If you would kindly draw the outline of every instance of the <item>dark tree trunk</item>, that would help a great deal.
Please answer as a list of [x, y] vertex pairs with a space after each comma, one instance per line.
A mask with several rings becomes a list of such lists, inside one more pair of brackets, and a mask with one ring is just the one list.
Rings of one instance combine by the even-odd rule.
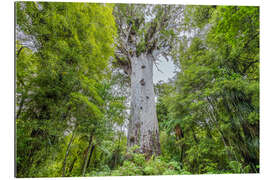
[[65, 156], [62, 167], [62, 177], [66, 176], [65, 175], [66, 164], [67, 158], [68, 157], [72, 142], [73, 142], [75, 131], [74, 133], [73, 131], [72, 136], [67, 147], [66, 153]]
[[75, 163], [77, 159], [77, 157], [75, 157], [72, 162], [69, 168], [69, 173], [70, 175], [72, 171]]
[[93, 136], [91, 135], [90, 134], [89, 140], [89, 144], [88, 145], [86, 154], [84, 160], [82, 172], [82, 176], [85, 176], [86, 169], [87, 165], [88, 159], [89, 154], [91, 145], [92, 144], [92, 140]]
[[94, 144], [91, 148], [90, 155], [88, 160], [86, 169], [89, 167], [92, 155], [93, 152], [95, 148], [95, 146]]

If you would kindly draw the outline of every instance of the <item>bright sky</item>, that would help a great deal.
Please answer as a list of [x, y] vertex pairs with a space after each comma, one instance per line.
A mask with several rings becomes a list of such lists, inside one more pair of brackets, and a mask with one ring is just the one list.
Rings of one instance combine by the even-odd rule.
[[[158, 83], [158, 81], [163, 80], [161, 81], [168, 82], [169, 78], [171, 78], [175, 75], [176, 67], [172, 61], [173, 60], [168, 61], [164, 58], [162, 58], [158, 63], [157, 61], [157, 65], [160, 71], [159, 72], [154, 64], [153, 75], [153, 80], [154, 84]], [[160, 72], [161, 71], [163, 72]]]

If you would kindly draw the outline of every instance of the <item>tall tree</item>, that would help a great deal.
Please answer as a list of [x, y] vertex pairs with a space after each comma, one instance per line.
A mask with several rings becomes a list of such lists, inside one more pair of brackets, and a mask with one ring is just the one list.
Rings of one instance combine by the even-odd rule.
[[119, 65], [130, 78], [131, 86], [131, 115], [128, 128], [128, 148], [136, 145], [140, 145], [140, 151], [148, 156], [148, 157], [153, 154], [159, 155], [160, 153], [159, 130], [156, 111], [153, 81], [153, 66], [162, 57], [167, 59], [170, 55], [174, 41], [175, 33], [181, 19], [182, 12], [183, 8], [181, 6], [159, 5], [146, 5], [128, 4], [126, 5], [120, 4], [115, 7], [114, 12], [118, 29], [117, 50], [115, 54], [116, 60], [115, 64]]

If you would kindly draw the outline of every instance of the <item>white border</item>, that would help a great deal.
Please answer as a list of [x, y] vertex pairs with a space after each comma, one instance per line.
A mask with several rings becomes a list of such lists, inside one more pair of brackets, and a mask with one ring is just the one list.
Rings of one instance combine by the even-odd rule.
[[[262, 1], [258, 0], [257, 1], [255, 0], [75, 0], [39, 0], [42, 1], [62, 2], [91, 2], [110, 3], [138, 3], [157, 4], [185, 4], [204, 5], [213, 5], [211, 4], [220, 5], [238, 5], [253, 6], [258, 5], [256, 6], [263, 4]], [[22, 1], [32, 1], [30, 0], [19, 0]]]

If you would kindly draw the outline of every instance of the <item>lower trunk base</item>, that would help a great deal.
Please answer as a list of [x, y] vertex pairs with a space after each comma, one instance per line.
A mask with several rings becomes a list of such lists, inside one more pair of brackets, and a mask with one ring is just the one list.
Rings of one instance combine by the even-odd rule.
[[141, 152], [145, 154], [146, 158], [147, 159], [151, 158], [152, 155], [159, 156], [161, 152], [160, 151], [159, 134], [157, 131], [154, 131], [148, 130], [147, 133], [142, 134], [142, 140], [140, 150], [141, 148]]

